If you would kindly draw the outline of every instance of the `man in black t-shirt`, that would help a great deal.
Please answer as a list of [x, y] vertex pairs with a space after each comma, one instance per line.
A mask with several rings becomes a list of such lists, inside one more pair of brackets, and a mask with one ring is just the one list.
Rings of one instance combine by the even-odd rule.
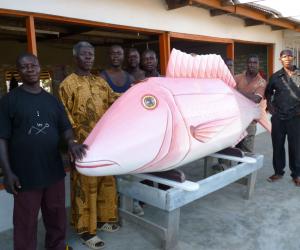
[[293, 65], [294, 56], [292, 50], [283, 50], [280, 54], [280, 58], [283, 68], [276, 72], [272, 75], [267, 86], [265, 94], [267, 101], [268, 110], [272, 115], [271, 121], [272, 123], [272, 128], [273, 162], [274, 174], [267, 179], [271, 182], [277, 181], [282, 178], [284, 174], [284, 170], [286, 162], [285, 155], [285, 141], [287, 136], [288, 143], [289, 159], [289, 164], [293, 181], [296, 186], [300, 186], [300, 129], [300, 70]]
[[23, 85], [12, 90], [0, 100], [0, 162], [4, 175], [4, 185], [7, 192], [14, 195], [14, 209], [13, 213], [14, 235], [14, 250], [36, 250], [37, 246], [36, 238], [38, 214], [40, 208], [41, 209], [46, 230], [45, 249], [66, 250], [66, 245], [65, 239], [66, 233], [65, 191], [64, 180], [65, 174], [59, 150], [59, 140], [61, 136], [67, 142], [69, 151], [72, 157], [81, 159], [85, 152], [85, 146], [78, 144], [74, 139], [72, 129], [61, 103], [54, 97], [41, 88], [39, 82], [40, 66], [37, 57], [26, 52], [17, 59], [17, 68], [22, 81]]

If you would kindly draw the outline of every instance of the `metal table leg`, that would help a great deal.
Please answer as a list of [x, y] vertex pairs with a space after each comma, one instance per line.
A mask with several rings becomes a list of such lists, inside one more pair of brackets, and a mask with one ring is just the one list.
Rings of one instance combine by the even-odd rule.
[[254, 192], [254, 189], [256, 181], [257, 175], [257, 171], [254, 172], [249, 175], [248, 174], [247, 186], [246, 199], [250, 199], [252, 196]]
[[163, 240], [163, 249], [168, 250], [175, 250], [178, 243], [178, 238], [180, 218], [180, 208], [178, 208], [172, 211], [166, 212], [165, 211], [166, 221], [166, 227], [167, 231], [165, 240]]

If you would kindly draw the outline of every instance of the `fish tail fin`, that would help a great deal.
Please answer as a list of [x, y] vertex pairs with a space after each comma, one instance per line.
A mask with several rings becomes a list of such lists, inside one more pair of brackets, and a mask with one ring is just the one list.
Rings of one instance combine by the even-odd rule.
[[260, 124], [269, 132], [271, 133], [272, 126], [267, 113], [266, 110], [266, 101], [265, 99], [261, 101], [260, 105], [261, 113], [260, 118], [256, 121]]
[[228, 68], [220, 56], [215, 54], [203, 55], [199, 55], [193, 56], [189, 54], [182, 52], [179, 50], [173, 49], [171, 53], [167, 68], [166, 76], [172, 78], [188, 78], [211, 79], [220, 79], [224, 81], [228, 85], [231, 87], [237, 86], [233, 77]]

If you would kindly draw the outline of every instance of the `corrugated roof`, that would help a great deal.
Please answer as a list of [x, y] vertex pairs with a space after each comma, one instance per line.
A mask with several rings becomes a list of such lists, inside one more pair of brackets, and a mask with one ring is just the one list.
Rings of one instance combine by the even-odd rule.
[[276, 18], [285, 19], [293, 22], [297, 24], [300, 24], [300, 15], [299, 0], [236, 0], [238, 1], [233, 1], [237, 4], [242, 4], [254, 9], [261, 11], [268, 14], [272, 15], [272, 18]]

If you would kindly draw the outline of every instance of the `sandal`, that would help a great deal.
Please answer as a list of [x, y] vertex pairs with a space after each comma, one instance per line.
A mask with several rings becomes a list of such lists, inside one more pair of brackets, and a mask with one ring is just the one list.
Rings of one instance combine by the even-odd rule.
[[111, 232], [115, 232], [119, 230], [120, 228], [120, 226], [116, 223], [98, 223], [98, 226], [97, 224], [98, 228], [96, 228], [100, 231]]
[[267, 181], [271, 182], [275, 182], [283, 178], [283, 176], [281, 175], [277, 175], [275, 174], [267, 178]]
[[90, 248], [90, 249], [94, 249], [95, 250], [104, 248], [105, 244], [103, 240], [101, 239], [96, 235], [91, 238], [87, 240], [85, 240], [82, 238], [80, 238], [83, 244]]

